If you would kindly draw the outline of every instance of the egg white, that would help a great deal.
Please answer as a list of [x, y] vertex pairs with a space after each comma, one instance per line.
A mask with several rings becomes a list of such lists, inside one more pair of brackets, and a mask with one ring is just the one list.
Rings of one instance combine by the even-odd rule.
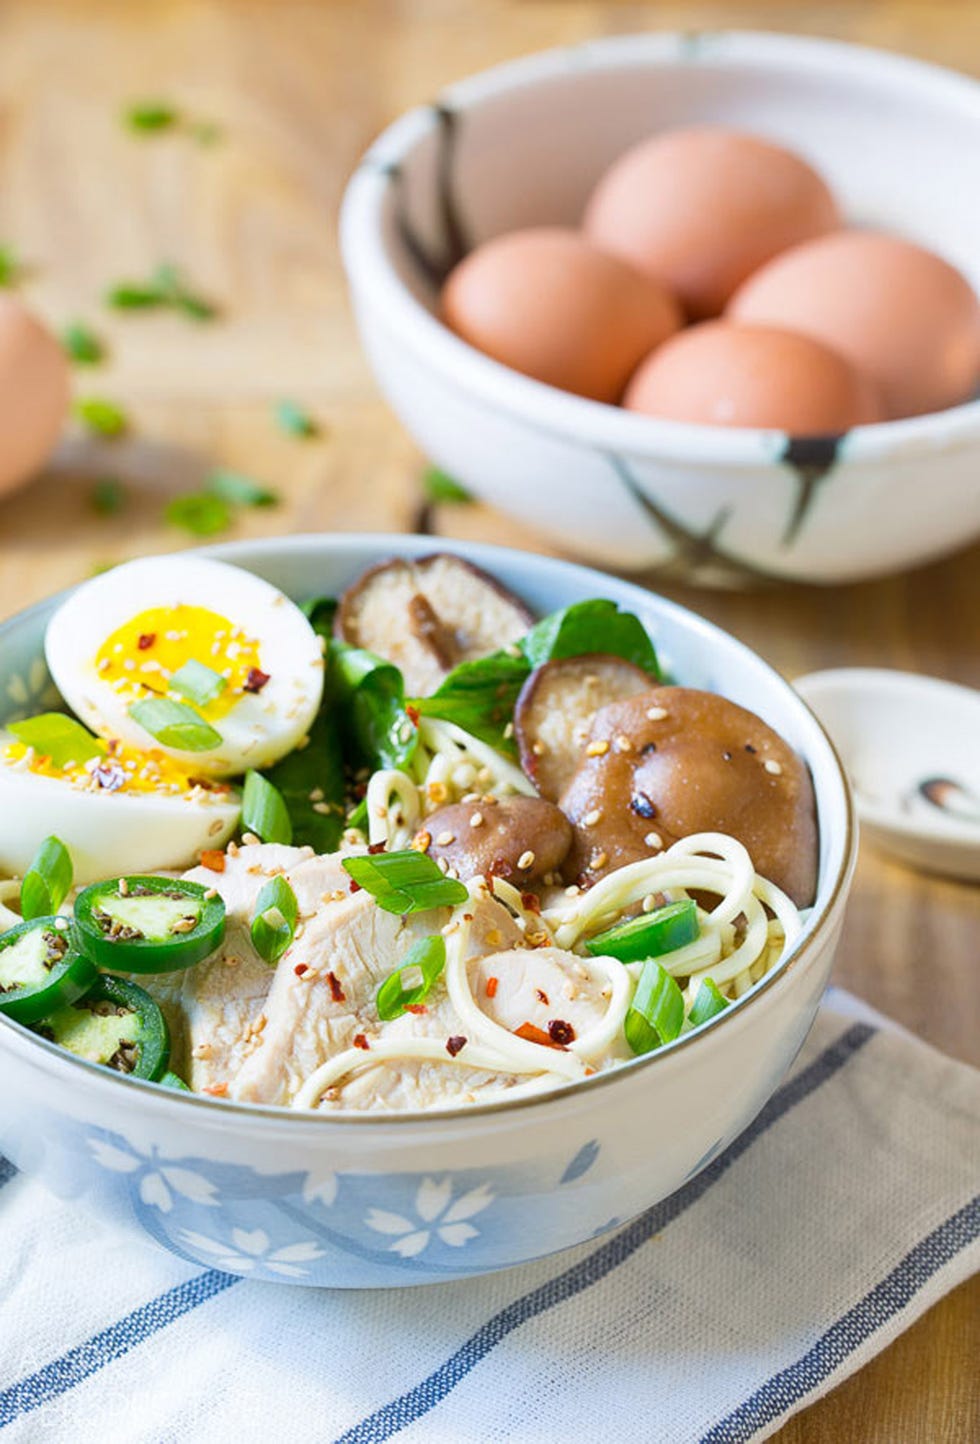
[[[72, 857], [76, 884], [82, 885], [117, 874], [146, 872], [191, 866], [203, 849], [222, 848], [236, 828], [240, 814], [240, 798], [236, 793], [192, 799], [182, 796], [79, 790], [61, 778], [40, 776], [24, 768], [0, 762], [0, 874], [23, 876], [42, 842], [52, 834], [64, 842]], [[0, 755], [13, 738], [0, 732]]]
[[[45, 649], [49, 669], [62, 696], [79, 718], [102, 737], [118, 739], [139, 749], [158, 748], [202, 776], [227, 777], [266, 767], [293, 750], [309, 731], [321, 699], [325, 671], [320, 640], [299, 608], [274, 587], [250, 573], [218, 561], [179, 554], [127, 562], [79, 587], [59, 608], [47, 626]], [[208, 608], [259, 642], [262, 668], [270, 678], [258, 693], [245, 693], [215, 725], [223, 740], [215, 749], [195, 753], [164, 746], [129, 715], [130, 698], [119, 694], [97, 671], [95, 661], [101, 646], [117, 629], [149, 609], [182, 605]], [[208, 666], [212, 659], [206, 656], [194, 659]]]

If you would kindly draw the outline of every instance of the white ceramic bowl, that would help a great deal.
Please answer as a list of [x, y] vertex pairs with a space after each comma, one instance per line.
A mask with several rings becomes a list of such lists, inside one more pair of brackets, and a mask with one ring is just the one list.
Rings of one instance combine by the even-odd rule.
[[755, 131], [799, 150], [826, 176], [851, 221], [901, 233], [939, 251], [980, 286], [980, 182], [980, 92], [980, 86], [964, 77], [900, 57], [834, 42], [747, 33], [649, 34], [601, 40], [532, 56], [455, 84], [433, 105], [412, 110], [382, 134], [351, 179], [341, 215], [342, 250], [361, 336], [381, 388], [404, 424], [434, 461], [485, 499], [587, 560], [620, 569], [667, 568], [709, 580], [788, 578], [834, 583], [880, 574], [937, 556], [980, 532], [980, 401], [924, 417], [855, 429], [841, 438], [795, 441], [782, 432], [701, 427], [656, 420], [562, 393], [501, 366], [455, 337], [435, 316], [439, 280], [468, 248], [500, 232], [534, 223], [577, 223], [597, 176], [631, 143], [663, 127], [713, 121]]
[[[805, 756], [814, 779], [821, 836], [818, 898], [798, 944], [785, 961], [720, 1018], [655, 1054], [556, 1094], [508, 1105], [431, 1114], [306, 1116], [281, 1108], [238, 1105], [175, 1093], [119, 1076], [72, 1057], [0, 1016], [0, 1152], [56, 1190], [126, 1222], [185, 1258], [249, 1277], [344, 1287], [407, 1285], [492, 1271], [581, 1242], [663, 1199], [710, 1162], [751, 1120], [774, 1091], [807, 1033], [830, 972], [857, 846], [846, 781], [827, 735], [789, 685], [743, 645], [689, 612], [626, 583], [562, 562], [494, 548], [455, 546], [543, 611], [596, 595], [609, 597], [640, 615], [672, 673], [689, 685], [711, 688], [757, 711]], [[432, 542], [415, 537], [323, 537], [236, 544], [216, 549], [217, 555], [258, 572], [299, 599], [337, 591], [370, 564], [387, 555], [429, 552]], [[0, 720], [48, 701], [41, 640], [53, 601], [28, 610], [0, 628]]]

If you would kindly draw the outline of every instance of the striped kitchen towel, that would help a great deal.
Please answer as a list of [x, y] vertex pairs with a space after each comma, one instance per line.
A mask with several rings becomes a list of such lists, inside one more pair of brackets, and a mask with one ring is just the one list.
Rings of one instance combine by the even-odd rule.
[[944, 1057], [833, 990], [791, 1075], [743, 1136], [679, 1192], [613, 1234], [552, 1259], [484, 1279], [402, 1291], [346, 1293], [249, 1282], [189, 1265], [140, 1245], [0, 1164], [0, 1426], [10, 1443], [123, 1444], [249, 1444], [281, 1439], [292, 1444], [376, 1444], [392, 1438], [411, 1444], [563, 1444], [571, 1438], [611, 1444], [632, 1438], [657, 1444], [764, 1439], [784, 1421], [855, 1370], [980, 1264], [980, 1073]]

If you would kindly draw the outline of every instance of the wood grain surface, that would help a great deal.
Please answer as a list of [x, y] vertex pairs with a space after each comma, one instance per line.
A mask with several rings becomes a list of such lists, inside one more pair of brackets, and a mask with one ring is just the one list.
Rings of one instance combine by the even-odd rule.
[[[14, 246], [29, 266], [20, 290], [55, 325], [79, 318], [95, 326], [111, 347], [105, 366], [76, 370], [76, 393], [110, 397], [128, 408], [132, 434], [111, 444], [70, 433], [45, 477], [0, 505], [0, 617], [82, 577], [108, 561], [192, 544], [193, 539], [163, 522], [163, 505], [218, 464], [246, 470], [282, 493], [280, 508], [242, 513], [229, 535], [330, 530], [409, 530], [420, 516], [422, 460], [375, 390], [354, 334], [335, 239], [336, 206], [356, 156], [387, 121], [460, 75], [535, 48], [618, 31], [719, 26], [817, 32], [905, 51], [980, 73], [980, 6], [973, 0], [828, 0], [819, 6], [785, 3], [593, 4], [559, 0], [365, 0], [331, 4], [293, 0], [0, 0], [0, 243]], [[919, 670], [980, 687], [980, 547], [936, 565], [884, 581], [830, 590], [796, 587], [758, 593], [708, 593], [672, 586], [664, 590], [734, 631], [790, 676], [824, 666], [868, 663]], [[835, 977], [945, 1051], [980, 1064], [980, 889], [924, 877], [863, 851]], [[980, 1281], [974, 1280], [937, 1305], [883, 1355], [780, 1431], [781, 1444], [965, 1444], [980, 1437]], [[111, 281], [145, 276], [161, 261], [175, 262], [223, 309], [220, 320], [202, 325], [170, 314], [112, 315], [99, 299]], [[219, 142], [202, 146], [184, 131], [140, 138], [119, 123], [128, 100], [171, 99], [188, 115], [221, 126]], [[483, 507], [442, 506], [428, 520], [445, 534], [549, 548]], [[276, 429], [272, 407], [284, 395], [309, 406], [323, 428], [318, 439], [296, 440]], [[92, 506], [93, 483], [106, 475], [123, 480], [126, 505], [113, 517], [100, 517]]]

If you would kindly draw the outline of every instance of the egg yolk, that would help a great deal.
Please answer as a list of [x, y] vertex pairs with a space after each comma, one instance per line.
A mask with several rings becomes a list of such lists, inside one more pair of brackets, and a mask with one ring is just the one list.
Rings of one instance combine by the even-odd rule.
[[[136, 700], [149, 694], [167, 696], [190, 705], [210, 723], [224, 717], [246, 692], [257, 692], [267, 679], [262, 669], [258, 642], [223, 616], [208, 609], [192, 605], [180, 604], [146, 610], [129, 620], [107, 637], [95, 658], [95, 670], [124, 697]], [[203, 705], [170, 686], [172, 676], [191, 660], [220, 675], [226, 685], [218, 695]]]
[[231, 790], [226, 784], [199, 777], [164, 753], [154, 750], [143, 752], [114, 741], [106, 742], [104, 755], [84, 763], [71, 763], [64, 767], [54, 764], [51, 759], [20, 741], [9, 742], [2, 754], [3, 762], [10, 767], [22, 767], [34, 775], [64, 781], [79, 790], [144, 795], [182, 796], [194, 800], [223, 800]]

